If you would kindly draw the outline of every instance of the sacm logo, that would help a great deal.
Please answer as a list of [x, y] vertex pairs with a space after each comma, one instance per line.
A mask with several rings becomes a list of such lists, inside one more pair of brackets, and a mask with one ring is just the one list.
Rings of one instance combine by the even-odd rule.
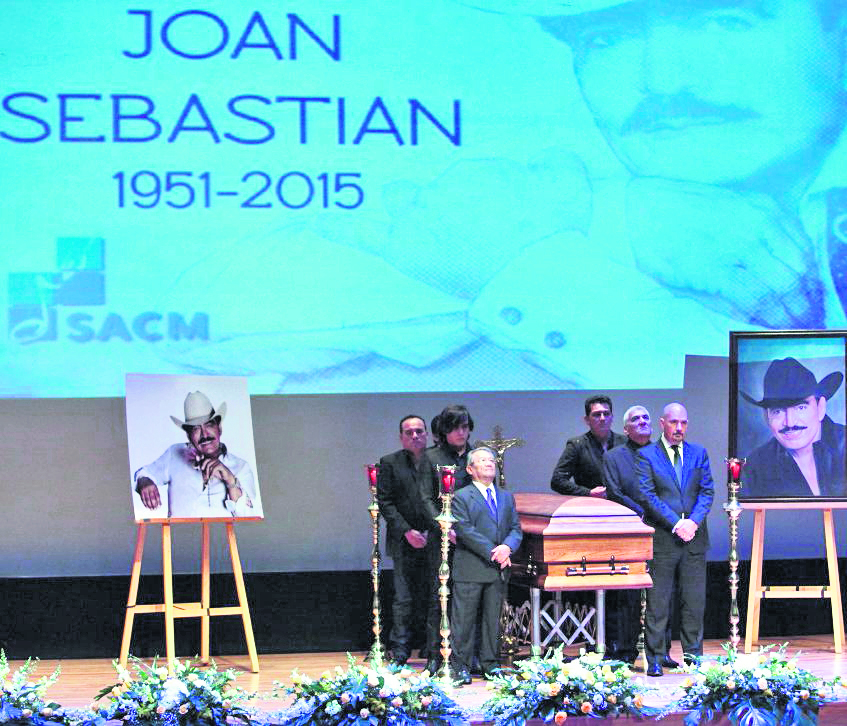
[[209, 340], [209, 321], [206, 313], [194, 313], [188, 322], [181, 313], [170, 312], [165, 314], [151, 311], [142, 312], [128, 320], [117, 313], [104, 311], [102, 315], [66, 309], [105, 305], [105, 242], [104, 238], [74, 237], [59, 237], [57, 241], [57, 272], [10, 273], [8, 280], [8, 328], [10, 340], [23, 345], [55, 341], [62, 338], [79, 343], [114, 340], [156, 342], [162, 340]]

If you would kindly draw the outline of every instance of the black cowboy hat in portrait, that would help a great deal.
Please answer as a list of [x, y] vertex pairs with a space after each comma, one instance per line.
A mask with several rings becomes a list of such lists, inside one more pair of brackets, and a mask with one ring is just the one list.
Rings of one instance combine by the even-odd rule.
[[792, 357], [772, 361], [765, 374], [763, 386], [763, 396], [761, 400], [757, 400], [743, 391], [739, 391], [740, 395], [749, 402], [762, 408], [780, 408], [795, 405], [813, 395], [817, 398], [822, 397], [829, 400], [838, 389], [843, 381], [844, 375], [838, 371], [834, 371], [818, 381], [812, 372]]

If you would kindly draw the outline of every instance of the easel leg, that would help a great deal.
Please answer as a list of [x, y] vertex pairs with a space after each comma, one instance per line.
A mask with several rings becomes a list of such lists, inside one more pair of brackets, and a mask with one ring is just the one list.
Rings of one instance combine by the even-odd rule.
[[172, 554], [171, 532], [169, 523], [163, 523], [162, 528], [163, 587], [164, 592], [166, 652], [169, 672], [173, 675], [174, 671], [175, 659], [174, 610], [173, 585]]
[[233, 571], [243, 622], [246, 642], [251, 663], [251, 670], [255, 673], [259, 673], [259, 665], [254, 638], [251, 620], [244, 582], [242, 569], [238, 552], [233, 523], [227, 521], [226, 526], [227, 536]]
[[209, 664], [210, 660], [210, 542], [209, 523], [202, 521], [201, 562], [201, 606], [202, 610], [201, 619], [201, 645], [200, 662], [205, 665]]
[[823, 511], [824, 519], [824, 526], [829, 582], [828, 586], [830, 595], [833, 623], [834, 652], [838, 654], [842, 653], [844, 642], [844, 624], [841, 597], [841, 593], [833, 519], [831, 508]]
[[765, 510], [756, 510], [755, 514], [750, 569], [748, 600], [746, 620], [744, 653], [750, 653], [754, 642], [758, 642], [761, 605], [762, 573], [762, 566], [764, 535]]
[[146, 523], [139, 523], [137, 527], [137, 536], [131, 572], [131, 578], [125, 616], [125, 621], [119, 659], [120, 666], [126, 669], [128, 659], [135, 614], [135, 606], [137, 602], [137, 597], [140, 578], [141, 564], [146, 533]]

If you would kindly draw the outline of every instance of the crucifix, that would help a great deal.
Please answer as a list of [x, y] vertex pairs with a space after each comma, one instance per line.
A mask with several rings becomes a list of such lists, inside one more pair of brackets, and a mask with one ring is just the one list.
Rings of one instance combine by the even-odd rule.
[[493, 437], [488, 440], [478, 440], [474, 443], [474, 447], [478, 447], [482, 446], [490, 448], [494, 451], [497, 465], [500, 477], [500, 486], [506, 488], [506, 480], [504, 470], [504, 454], [509, 448], [516, 447], [521, 447], [526, 443], [525, 440], [518, 438], [503, 438], [501, 425], [496, 425], [493, 429]]

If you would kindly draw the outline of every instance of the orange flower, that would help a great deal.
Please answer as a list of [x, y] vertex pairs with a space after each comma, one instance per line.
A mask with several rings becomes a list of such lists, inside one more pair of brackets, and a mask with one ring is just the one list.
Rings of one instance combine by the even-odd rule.
[[580, 710], [584, 713], [588, 713], [592, 711], [592, 704], [588, 701], [586, 701], [581, 704]]
[[635, 706], [640, 709], [643, 705], [643, 698], [641, 694], [636, 694], [633, 701]]
[[554, 721], [556, 726], [560, 726], [564, 723], [567, 718], [567, 713], [563, 711], [557, 711], [554, 717]]

